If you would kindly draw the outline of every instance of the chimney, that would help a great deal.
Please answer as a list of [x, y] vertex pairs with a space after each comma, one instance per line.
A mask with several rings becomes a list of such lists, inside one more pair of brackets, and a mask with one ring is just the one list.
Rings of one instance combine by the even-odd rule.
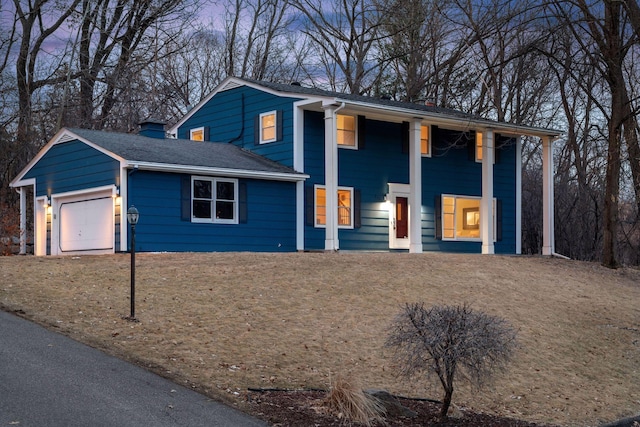
[[166, 123], [158, 119], [150, 118], [143, 121], [139, 124], [140, 126], [139, 135], [154, 138], [161, 139], [165, 139], [166, 135], [164, 128]]

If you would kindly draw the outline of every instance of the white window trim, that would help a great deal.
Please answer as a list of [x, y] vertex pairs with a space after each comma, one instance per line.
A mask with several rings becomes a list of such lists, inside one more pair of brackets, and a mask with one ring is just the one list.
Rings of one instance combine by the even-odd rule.
[[428, 158], [432, 157], [432, 126], [429, 124], [421, 124], [421, 128], [425, 126], [428, 130], [427, 147], [427, 149], [428, 153], [424, 154], [423, 154], [421, 149], [421, 157]]
[[[350, 193], [351, 206], [350, 213], [350, 225], [338, 225], [338, 229], [354, 229], [354, 187], [348, 187], [338, 186], [337, 190], [349, 191]], [[317, 224], [317, 189], [325, 189], [325, 196], [326, 194], [326, 186], [317, 184], [314, 184], [314, 215], [313, 220], [315, 228], [326, 228], [326, 224]], [[326, 211], [326, 205], [325, 208]]]
[[[191, 176], [191, 193], [190, 197], [191, 209], [191, 222], [196, 223], [234, 224], [239, 224], [239, 187], [237, 179], [223, 178], [200, 176]], [[212, 188], [212, 203], [211, 218], [198, 218], [193, 216], [193, 203], [194, 199], [193, 194], [194, 180], [207, 181], [211, 182]], [[234, 184], [234, 197], [233, 201], [234, 205], [233, 215], [233, 219], [219, 219], [215, 217], [215, 204], [217, 200], [216, 187], [217, 182], [230, 182]]]
[[[476, 238], [462, 237], [457, 237], [456, 234], [457, 228], [454, 228], [454, 237], [452, 238], [445, 237], [444, 230], [444, 197], [450, 197], [455, 199], [456, 201], [454, 205], [454, 224], [457, 224], [457, 218], [458, 212], [457, 203], [457, 198], [463, 199], [482, 200], [482, 197], [476, 196], [469, 196], [453, 194], [441, 194], [441, 233], [443, 241], [459, 241], [478, 242], [482, 242], [482, 226], [480, 226], [480, 236]], [[493, 230], [493, 242], [497, 242], [497, 224], [496, 211], [497, 199], [493, 198], [492, 208]]]
[[[259, 127], [260, 135], [259, 140], [259, 144], [265, 144], [277, 141], [278, 129], [277, 130], [278, 123], [277, 110], [266, 112], [260, 114], [259, 119], [260, 126]], [[263, 117], [267, 116], [272, 115], [274, 116], [274, 137], [270, 139], [263, 139]]]
[[358, 140], [359, 142], [358, 135], [358, 117], [357, 115], [349, 114], [342, 114], [338, 113], [337, 115], [336, 113], [336, 135], [338, 130], [337, 125], [337, 116], [341, 115], [344, 116], [353, 117], [354, 119], [354, 146], [342, 144], [337, 143], [337, 135], [336, 138], [336, 144], [339, 148], [343, 149], [358, 150]]
[[[203, 142], [205, 137], [205, 135], [204, 126], [201, 127], [190, 129], [190, 140], [193, 140], [199, 142]], [[193, 134], [199, 131], [200, 131], [201, 131], [203, 136], [203, 139], [201, 140], [194, 140], [193, 138]]]

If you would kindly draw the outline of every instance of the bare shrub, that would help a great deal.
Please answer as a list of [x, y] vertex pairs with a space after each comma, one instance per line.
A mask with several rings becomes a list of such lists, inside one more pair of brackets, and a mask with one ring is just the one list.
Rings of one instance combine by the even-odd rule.
[[434, 306], [427, 309], [423, 303], [412, 303], [405, 306], [392, 323], [386, 346], [395, 349], [395, 359], [405, 376], [410, 377], [423, 373], [427, 375], [436, 374], [444, 390], [444, 397], [440, 415], [442, 419], [446, 418], [454, 389], [454, 380], [461, 376], [470, 381], [472, 385], [480, 387], [493, 376], [495, 372], [505, 367], [516, 345], [516, 332], [505, 319], [474, 311], [466, 304], [454, 306]]
[[383, 421], [385, 410], [384, 406], [375, 398], [365, 393], [357, 382], [353, 378], [349, 378], [339, 375], [332, 383], [328, 395], [323, 401], [323, 406], [336, 415], [349, 421], [370, 426], [376, 421]]

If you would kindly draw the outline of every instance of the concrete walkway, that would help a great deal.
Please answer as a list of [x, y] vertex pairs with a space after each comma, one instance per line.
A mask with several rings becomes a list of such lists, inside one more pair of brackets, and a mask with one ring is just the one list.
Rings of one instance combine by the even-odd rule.
[[101, 352], [11, 314], [0, 311], [0, 426], [116, 426], [120, 427], [135, 426], [267, 426], [263, 422], [147, 371]]

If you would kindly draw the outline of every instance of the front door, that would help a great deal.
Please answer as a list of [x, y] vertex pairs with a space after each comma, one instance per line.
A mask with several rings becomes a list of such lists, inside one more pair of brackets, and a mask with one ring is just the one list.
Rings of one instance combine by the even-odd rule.
[[389, 217], [389, 247], [393, 249], [409, 249], [409, 185], [405, 184], [389, 184], [389, 188], [388, 201], [390, 202]]

